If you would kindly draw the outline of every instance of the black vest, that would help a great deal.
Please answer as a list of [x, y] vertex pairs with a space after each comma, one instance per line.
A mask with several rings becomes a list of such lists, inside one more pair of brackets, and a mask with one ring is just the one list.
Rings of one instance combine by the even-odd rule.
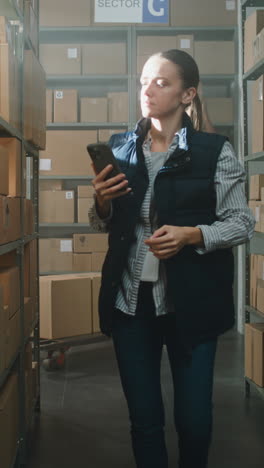
[[[179, 334], [187, 346], [215, 337], [233, 326], [234, 320], [233, 293], [233, 257], [230, 249], [219, 250], [203, 255], [198, 254], [193, 247], [184, 247], [177, 255], [165, 262], [167, 277], [167, 295], [169, 307], [175, 314], [175, 321]], [[215, 211], [216, 201], [214, 186], [214, 176], [218, 158], [226, 138], [218, 135], [195, 132], [187, 116], [186, 118], [189, 151], [176, 150], [158, 174], [155, 181], [155, 202], [159, 225], [195, 226], [199, 224], [210, 225], [217, 220]], [[122, 136], [114, 135], [111, 141], [112, 148], [133, 189], [133, 195], [114, 200], [114, 213], [110, 224], [109, 247], [102, 273], [102, 284], [99, 300], [99, 310], [102, 333], [110, 335], [114, 306], [123, 271], [125, 267], [130, 247], [134, 240], [134, 232], [148, 183], [148, 177], [142, 150], [142, 143], [147, 128], [141, 133], [128, 132]]]

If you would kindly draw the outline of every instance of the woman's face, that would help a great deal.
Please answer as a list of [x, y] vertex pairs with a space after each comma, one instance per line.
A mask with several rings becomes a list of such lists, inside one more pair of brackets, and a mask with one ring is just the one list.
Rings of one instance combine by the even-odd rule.
[[170, 61], [160, 56], [152, 56], [145, 64], [143, 68], [140, 81], [141, 83], [141, 108], [143, 117], [146, 117], [158, 119], [166, 118], [174, 115], [180, 108], [183, 112], [185, 108], [184, 97], [187, 91], [183, 89], [183, 83], [178, 71], [178, 67]]

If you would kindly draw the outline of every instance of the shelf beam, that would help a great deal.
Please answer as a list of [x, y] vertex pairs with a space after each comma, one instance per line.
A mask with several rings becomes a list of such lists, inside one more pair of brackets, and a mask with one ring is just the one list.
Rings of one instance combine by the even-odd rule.
[[128, 122], [122, 122], [118, 123], [114, 122], [101, 122], [103, 123], [95, 122], [88, 122], [86, 123], [78, 122], [76, 123], [52, 123], [47, 125], [47, 130], [77, 130], [77, 129], [81, 130], [98, 128], [111, 129], [113, 128], [118, 129], [118, 128], [123, 129], [128, 127]]
[[251, 155], [246, 156], [244, 160], [246, 161], [244, 162], [257, 161], [255, 162], [260, 161], [264, 161], [264, 152], [258, 152], [260, 153], [256, 153]]
[[18, 248], [21, 244], [21, 240], [19, 238], [19, 240], [12, 242], [0, 245], [0, 255], [2, 255], [10, 252]]
[[257, 384], [247, 377], [245, 377], [246, 382], [248, 382], [248, 384], [258, 391], [259, 395], [264, 399], [264, 388], [258, 386]]
[[243, 79], [245, 82], [245, 80], [249, 81], [256, 80], [262, 75], [264, 74], [264, 59], [262, 59], [262, 60], [255, 64], [248, 72], [243, 75]]
[[257, 315], [263, 318], [264, 318], [264, 312], [262, 312], [256, 309], [249, 305], [246, 305], [246, 309], [249, 313]]
[[241, 3], [242, 7], [263, 7], [263, 0], [241, 0]]

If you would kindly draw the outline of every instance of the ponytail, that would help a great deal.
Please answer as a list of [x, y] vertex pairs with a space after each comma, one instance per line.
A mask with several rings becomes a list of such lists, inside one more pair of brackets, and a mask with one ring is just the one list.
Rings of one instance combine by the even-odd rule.
[[189, 110], [188, 108], [188, 113], [192, 121], [194, 127], [196, 131], [201, 131], [203, 127], [203, 119], [202, 104], [198, 94], [197, 93], [191, 104]]

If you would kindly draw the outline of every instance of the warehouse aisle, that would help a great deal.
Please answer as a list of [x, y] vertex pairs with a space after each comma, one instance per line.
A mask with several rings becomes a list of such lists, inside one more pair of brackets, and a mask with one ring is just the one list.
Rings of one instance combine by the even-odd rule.
[[[28, 468], [135, 468], [130, 447], [126, 405], [123, 398], [111, 343], [108, 341], [100, 344], [70, 349], [65, 371], [50, 373], [42, 372], [42, 413], [40, 421], [35, 430], [35, 439]], [[218, 349], [215, 385], [215, 418], [214, 439], [211, 451], [209, 468], [262, 468], [264, 456], [263, 434], [264, 430], [264, 409], [263, 402], [257, 393], [253, 392], [250, 400], [245, 402], [243, 379], [243, 338], [232, 331], [221, 338]], [[164, 353], [163, 366], [164, 398], [167, 416], [167, 442], [170, 454], [170, 468], [176, 468], [177, 453], [176, 440], [171, 413], [172, 403], [172, 390], [166, 353]]]

